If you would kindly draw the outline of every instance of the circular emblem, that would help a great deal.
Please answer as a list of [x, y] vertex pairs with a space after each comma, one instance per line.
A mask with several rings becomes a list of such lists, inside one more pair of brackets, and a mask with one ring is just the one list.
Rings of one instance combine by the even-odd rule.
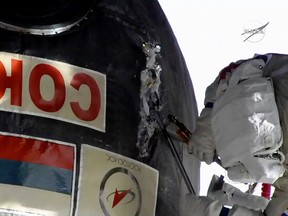
[[244, 42], [247, 41], [255, 43], [260, 41], [264, 38], [265, 34], [265, 29], [269, 22], [265, 23], [267, 24], [262, 24], [261, 22], [257, 21], [250, 21], [244, 25], [243, 32], [241, 35], [243, 35], [245, 39], [244, 38]]
[[142, 202], [142, 198], [140, 186], [137, 180], [133, 174], [128, 170], [122, 167], [117, 167], [108, 171], [101, 182], [99, 196], [100, 205], [105, 216], [139, 216], [141, 208]]

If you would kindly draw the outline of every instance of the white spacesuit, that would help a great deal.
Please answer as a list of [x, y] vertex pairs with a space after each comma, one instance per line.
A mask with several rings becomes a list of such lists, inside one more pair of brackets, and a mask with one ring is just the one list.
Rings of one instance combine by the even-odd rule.
[[234, 181], [245, 183], [258, 182], [274, 184], [275, 190], [274, 194], [265, 211], [268, 216], [280, 216], [288, 206], [288, 173], [286, 173], [288, 141], [287, 137], [288, 109], [288, 56], [279, 54], [267, 54], [265, 55], [256, 55], [250, 59], [242, 60], [232, 63], [223, 69], [212, 84], [207, 88], [204, 102], [205, 106], [196, 122], [196, 128], [188, 145], [188, 151], [200, 159], [208, 164], [212, 163], [216, 157], [220, 157], [222, 165], [227, 171], [229, 178]]
[[189, 194], [185, 197], [184, 210], [183, 216], [189, 216], [196, 215], [195, 213], [197, 212], [197, 216], [247, 216], [263, 216], [262, 212], [267, 206], [269, 200], [263, 197], [254, 195], [247, 193], [243, 192], [237, 188], [223, 181], [223, 176], [219, 177], [215, 175], [212, 178], [209, 188], [207, 196], [197, 196]]

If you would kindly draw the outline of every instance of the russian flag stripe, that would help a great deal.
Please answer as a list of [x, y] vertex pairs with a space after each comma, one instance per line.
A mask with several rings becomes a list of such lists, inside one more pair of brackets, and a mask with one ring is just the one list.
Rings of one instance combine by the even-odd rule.
[[0, 159], [0, 169], [1, 173], [0, 178], [0, 183], [12, 185], [24, 186], [27, 187], [41, 189], [71, 195], [72, 193], [72, 186], [73, 172], [69, 170], [34, 163], [22, 162], [11, 160]]
[[18, 137], [4, 135], [0, 135], [0, 158], [2, 159], [13, 160], [23, 162], [27, 162], [39, 164], [71, 170], [73, 170], [74, 164], [74, 147], [66, 145], [59, 144], [48, 141], [44, 141], [30, 138]]

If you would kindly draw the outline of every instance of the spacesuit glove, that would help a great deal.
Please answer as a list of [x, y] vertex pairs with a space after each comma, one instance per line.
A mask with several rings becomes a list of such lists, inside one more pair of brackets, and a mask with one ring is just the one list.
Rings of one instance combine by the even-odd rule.
[[218, 177], [217, 175], [213, 175], [208, 189], [207, 196], [212, 199], [220, 201], [223, 205], [232, 206], [236, 205], [240, 206], [244, 206], [245, 208], [260, 211], [264, 210], [267, 207], [269, 200], [263, 197], [255, 195], [249, 193], [245, 193], [236, 187], [228, 183], [224, 182], [223, 177]]
[[210, 164], [214, 161], [215, 155], [215, 144], [214, 146], [213, 136], [211, 128], [211, 122], [212, 108], [204, 108], [196, 122], [196, 129], [192, 135], [190, 140], [188, 144], [188, 151], [189, 153], [194, 155], [202, 161], [207, 162], [205, 163]]
[[223, 206], [222, 205], [219, 201], [210, 199], [209, 197], [201, 196], [196, 196], [192, 194], [189, 194], [185, 196], [185, 198], [183, 207], [183, 211], [181, 215], [186, 216], [195, 216], [193, 215], [202, 216], [214, 216], [219, 215]]

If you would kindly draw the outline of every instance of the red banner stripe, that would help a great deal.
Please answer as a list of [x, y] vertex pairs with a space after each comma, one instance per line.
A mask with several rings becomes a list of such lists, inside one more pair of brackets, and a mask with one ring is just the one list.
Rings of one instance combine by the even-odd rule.
[[73, 170], [74, 164], [74, 147], [56, 143], [29, 138], [0, 135], [0, 158], [3, 159], [34, 163], [39, 164], [55, 167], [71, 170]]

